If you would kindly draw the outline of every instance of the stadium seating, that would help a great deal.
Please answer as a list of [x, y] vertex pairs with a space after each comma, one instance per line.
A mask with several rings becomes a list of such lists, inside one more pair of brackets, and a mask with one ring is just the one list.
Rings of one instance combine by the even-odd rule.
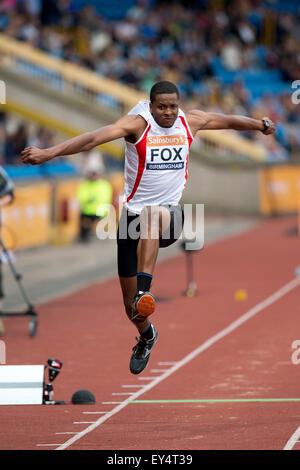
[[97, 12], [102, 16], [110, 20], [114, 20], [114, 21], [122, 19], [125, 17], [128, 10], [137, 3], [136, 0], [111, 0], [108, 2], [100, 2], [96, 0], [76, 0], [72, 3], [74, 4], [74, 8], [79, 9], [85, 6], [90, 5], [94, 6]]

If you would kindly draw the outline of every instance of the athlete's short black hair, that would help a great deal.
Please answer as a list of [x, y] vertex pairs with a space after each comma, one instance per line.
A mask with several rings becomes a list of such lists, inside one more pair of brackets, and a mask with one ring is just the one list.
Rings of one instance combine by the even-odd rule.
[[167, 81], [162, 81], [155, 83], [152, 87], [150, 93], [150, 100], [152, 104], [155, 100], [157, 94], [171, 94], [176, 93], [178, 98], [179, 98], [179, 92], [177, 87], [174, 83]]

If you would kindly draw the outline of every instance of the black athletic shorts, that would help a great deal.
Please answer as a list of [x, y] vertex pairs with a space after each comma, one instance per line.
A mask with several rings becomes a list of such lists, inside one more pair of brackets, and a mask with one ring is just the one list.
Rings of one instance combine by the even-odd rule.
[[[120, 277], [131, 277], [137, 275], [137, 248], [140, 236], [140, 216], [129, 211], [125, 208], [123, 208], [119, 222], [117, 234], [117, 243], [118, 253], [117, 257], [118, 263], [118, 273]], [[159, 240], [160, 249], [169, 246], [179, 239], [182, 232], [184, 221], [184, 213], [182, 207], [179, 205], [174, 206], [168, 205], [164, 205], [169, 211], [171, 215], [171, 220], [169, 228], [163, 233]]]

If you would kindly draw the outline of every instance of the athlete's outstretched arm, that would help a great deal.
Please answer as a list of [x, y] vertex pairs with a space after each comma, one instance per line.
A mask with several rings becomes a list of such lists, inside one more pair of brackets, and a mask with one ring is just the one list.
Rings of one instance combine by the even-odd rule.
[[[195, 133], [199, 130], [216, 130], [229, 129], [243, 131], [260, 131], [267, 135], [275, 132], [275, 126], [271, 119], [267, 117], [264, 117], [260, 120], [254, 119], [246, 116], [236, 115], [228, 115], [210, 112], [205, 112], [198, 110], [193, 110], [186, 114], [187, 116], [189, 124], [193, 133]], [[266, 130], [263, 121], [264, 120], [268, 121], [269, 126]]]
[[103, 127], [94, 131], [85, 133], [81, 135], [67, 140], [57, 145], [44, 149], [40, 149], [36, 147], [27, 147], [21, 152], [21, 156], [23, 163], [35, 165], [41, 164], [58, 156], [68, 155], [72, 155], [83, 151], [87, 151], [99, 145], [121, 138], [136, 134], [141, 126], [143, 126], [145, 122], [141, 116], [131, 115], [127, 115], [117, 120], [114, 124]]

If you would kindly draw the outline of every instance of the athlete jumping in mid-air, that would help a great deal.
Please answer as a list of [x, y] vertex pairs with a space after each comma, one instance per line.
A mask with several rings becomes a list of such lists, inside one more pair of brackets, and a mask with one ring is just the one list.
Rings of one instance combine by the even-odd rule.
[[276, 130], [273, 123], [267, 116], [259, 120], [237, 115], [226, 115], [198, 110], [192, 110], [185, 114], [179, 107], [179, 93], [177, 87], [171, 82], [163, 81], [155, 84], [150, 91], [150, 101], [140, 101], [129, 113], [112, 124], [101, 128], [92, 132], [88, 132], [47, 149], [32, 147], [25, 148], [21, 155], [24, 163], [35, 165], [40, 164], [59, 156], [75, 154], [119, 138], [125, 138], [126, 147], [125, 156], [125, 184], [122, 214], [120, 218], [117, 237], [118, 251], [118, 271], [126, 313], [137, 328], [140, 336], [130, 359], [130, 369], [133, 374], [138, 374], [143, 371], [148, 362], [150, 353], [158, 337], [157, 331], [147, 317], [155, 311], [155, 300], [150, 291], [151, 284], [159, 248], [169, 246], [179, 238], [183, 225], [183, 214], [179, 202], [186, 182], [189, 148], [197, 131], [204, 130], [230, 129], [244, 131], [260, 131], [265, 134], [272, 134]]

